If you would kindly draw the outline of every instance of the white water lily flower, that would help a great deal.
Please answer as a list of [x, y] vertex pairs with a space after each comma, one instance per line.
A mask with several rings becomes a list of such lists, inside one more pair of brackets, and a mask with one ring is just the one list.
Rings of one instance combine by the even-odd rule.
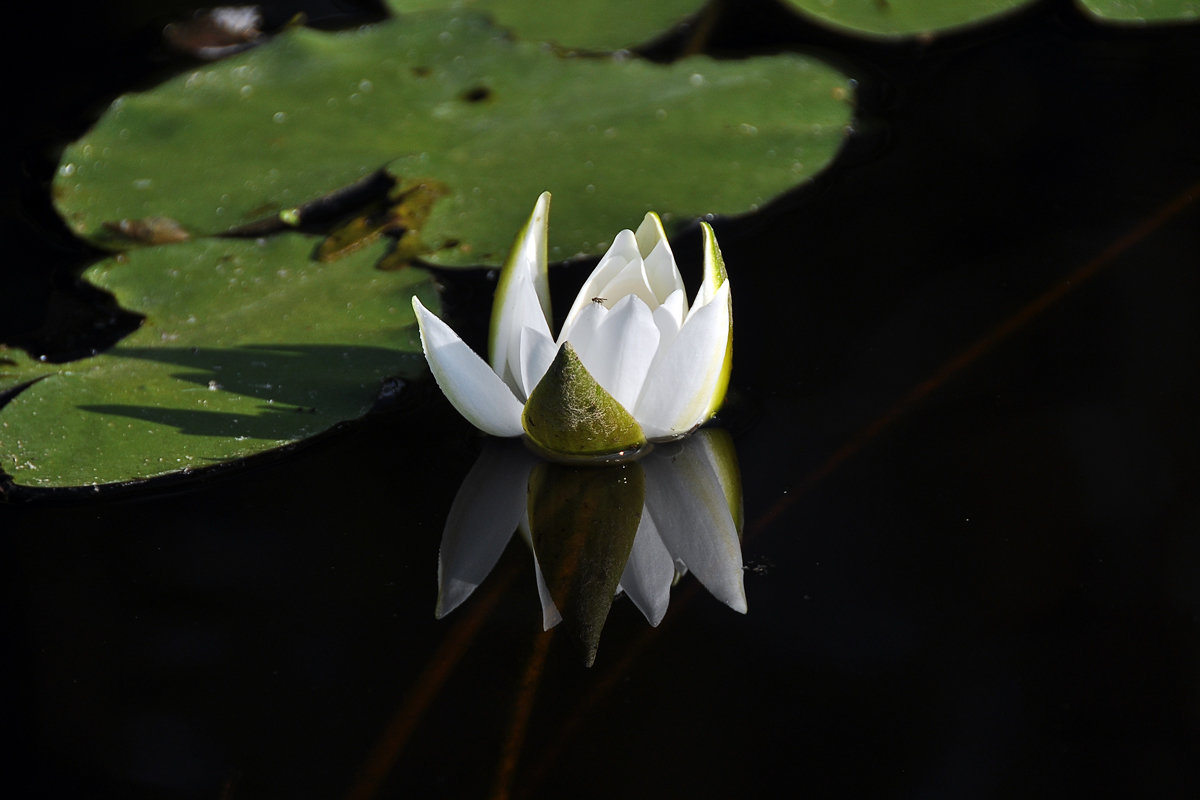
[[595, 456], [634, 452], [648, 441], [672, 440], [690, 433], [713, 416], [722, 403], [729, 380], [732, 346], [731, 289], [711, 226], [701, 222], [704, 240], [704, 281], [689, 308], [682, 279], [658, 215], [648, 212], [637, 231], [621, 230], [579, 292], [556, 339], [551, 332], [547, 260], [549, 193], [542, 194], [503, 268], [494, 303], [489, 342], [490, 365], [473, 352], [451, 328], [413, 299], [425, 355], [440, 388], [463, 416], [483, 432], [502, 437], [526, 435], [538, 446], [553, 454]]

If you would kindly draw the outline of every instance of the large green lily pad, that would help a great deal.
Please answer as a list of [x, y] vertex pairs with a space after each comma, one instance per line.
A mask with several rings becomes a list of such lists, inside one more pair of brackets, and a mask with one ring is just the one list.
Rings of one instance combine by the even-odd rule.
[[50, 487], [119, 483], [221, 463], [298, 441], [365, 413], [377, 399], [386, 378], [418, 375], [425, 368], [409, 299], [415, 293], [427, 304], [438, 302], [429, 274], [417, 268], [388, 273], [372, 268], [382, 248], [367, 248], [329, 265], [310, 260], [315, 240], [292, 233], [258, 241], [215, 239], [139, 249], [92, 266], [83, 277], [114, 293], [121, 305], [147, 316], [140, 328], [107, 353], [61, 365], [38, 363], [17, 351], [0, 350], [0, 379], [13, 385], [45, 374], [0, 409], [0, 464], [21, 486]]
[[0, 345], [0, 397], [22, 385], [31, 381], [53, 370], [53, 367], [49, 367], [30, 358], [26, 353]]
[[693, 57], [665, 66], [634, 59], [563, 58], [534, 43], [515, 42], [480, 14], [411, 14], [352, 32], [327, 33], [298, 28], [240, 56], [181, 75], [151, 91], [119, 97], [87, 136], [66, 148], [54, 185], [57, 208], [73, 230], [94, 242], [112, 244], [108, 222], [168, 217], [193, 236], [212, 234], [282, 214], [387, 167], [403, 187], [427, 182], [446, 189], [419, 231], [430, 261], [442, 265], [495, 265], [501, 262], [532, 201], [544, 189], [555, 192], [554, 259], [602, 252], [613, 235], [651, 209], [659, 211], [670, 230], [700, 215], [746, 213], [813, 175], [834, 157], [852, 112], [850, 81], [821, 62], [791, 54], [727, 61]]
[[832, 27], [857, 34], [890, 37], [928, 34], [954, 29], [984, 21], [1030, 3], [1034, 0], [786, 0], [787, 3], [803, 14]]
[[580, 0], [554, 3], [543, 0], [387, 0], [387, 6], [397, 13], [440, 9], [484, 11], [492, 15], [498, 24], [511, 30], [520, 38], [548, 42], [564, 47], [587, 51], [609, 51], [632, 48], [659, 37], [701, 10], [707, 4], [702, 0]]
[[1200, 19], [1200, 0], [1077, 0], [1084, 10], [1101, 20], [1114, 23], [1137, 24], [1172, 22], [1193, 22]]

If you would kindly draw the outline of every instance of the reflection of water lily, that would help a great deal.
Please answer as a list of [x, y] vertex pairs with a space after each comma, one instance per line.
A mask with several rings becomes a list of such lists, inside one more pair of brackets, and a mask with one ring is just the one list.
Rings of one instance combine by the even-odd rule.
[[[621, 467], [579, 469], [542, 462], [522, 447], [500, 442], [487, 447], [464, 480], [448, 515], [439, 556], [439, 593], [436, 613], [439, 618], [463, 603], [491, 571], [516, 529], [532, 549], [545, 629], [551, 628], [564, 618], [584, 633], [590, 656], [594, 655], [603, 621], [614, 596], [625, 593], [653, 626], [666, 614], [671, 587], [680, 576], [690, 571], [715, 597], [739, 612], [746, 612], [738, 521], [740, 517], [740, 481], [731, 442], [723, 430], [705, 430], [691, 439], [659, 447], [639, 462]], [[602, 575], [613, 576], [608, 585]]]
[[682, 437], [709, 419], [721, 405], [728, 382], [731, 357], [731, 302], [729, 281], [711, 228], [704, 222], [704, 281], [689, 309], [680, 273], [658, 217], [648, 213], [637, 232], [622, 230], [581, 289], [556, 340], [551, 333], [547, 264], [548, 192], [540, 197], [501, 274], [491, 321], [490, 367], [445, 324], [413, 298], [425, 353], [435, 378], [453, 405], [477, 428], [499, 437], [527, 436], [547, 452], [568, 455], [602, 455], [635, 450], [647, 442]]

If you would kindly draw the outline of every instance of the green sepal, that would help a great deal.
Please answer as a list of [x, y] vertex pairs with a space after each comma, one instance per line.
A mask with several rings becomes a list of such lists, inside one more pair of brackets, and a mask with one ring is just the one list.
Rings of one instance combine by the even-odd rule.
[[523, 427], [531, 442], [549, 455], [581, 458], [632, 457], [648, 442], [637, 420], [595, 380], [583, 365], [570, 343], [564, 343], [546, 372], [526, 402], [522, 417]]
[[[711, 298], [728, 278], [722, 254], [711, 226], [705, 222], [701, 222], [704, 256], [703, 283], [702, 291], [706, 299]], [[713, 417], [723, 404], [727, 393], [732, 367], [732, 345], [733, 337], [732, 308], [730, 307], [728, 336], [720, 374], [708, 406], [706, 419]]]
[[500, 338], [505, 315], [515, 311], [509, 297], [515, 272], [520, 269], [527, 269], [528, 260], [532, 258], [534, 266], [530, 278], [548, 326], [552, 320], [548, 275], [548, 218], [551, 196], [550, 192], [543, 192], [539, 197], [528, 219], [518, 234], [500, 273], [494, 299], [489, 331], [488, 351], [490, 363], [497, 372], [504, 359]]

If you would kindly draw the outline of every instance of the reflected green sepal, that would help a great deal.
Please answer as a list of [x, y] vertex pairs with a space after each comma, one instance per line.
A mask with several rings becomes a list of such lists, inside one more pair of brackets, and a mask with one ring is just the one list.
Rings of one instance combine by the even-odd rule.
[[698, 445], [705, 449], [707, 458], [710, 463], [720, 485], [736, 529], [740, 538], [744, 527], [744, 512], [741, 473], [732, 437], [727, 430], [719, 428], [707, 428], [698, 432], [696, 439]]
[[569, 343], [564, 343], [543, 377], [534, 389], [524, 407], [522, 421], [525, 432], [534, 445], [552, 455], [588, 458], [611, 457], [630, 457], [648, 443], [637, 420], [599, 384], [586, 369]]
[[600, 637], [636, 536], [645, 503], [646, 478], [642, 465], [635, 463], [599, 468], [570, 466], [541, 461], [533, 470], [529, 479], [527, 506], [532, 544], [548, 590], [567, 627], [582, 645], [586, 664], [590, 667], [597, 653]]

